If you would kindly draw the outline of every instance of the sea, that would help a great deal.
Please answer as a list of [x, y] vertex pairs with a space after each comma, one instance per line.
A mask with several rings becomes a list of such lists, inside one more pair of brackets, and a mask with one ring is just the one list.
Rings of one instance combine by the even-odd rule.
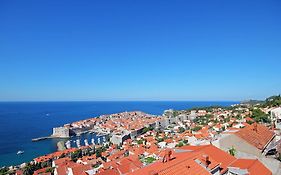
[[[28, 162], [36, 157], [50, 153], [51, 153], [57, 150], [57, 142], [62, 139], [49, 139], [36, 142], [32, 142], [32, 139], [37, 137], [48, 136], [52, 134], [52, 128], [64, 125], [64, 124], [105, 114], [109, 114], [127, 111], [142, 111], [150, 114], [159, 115], [163, 114], [164, 110], [171, 109], [180, 110], [189, 109], [194, 107], [213, 106], [213, 105], [228, 106], [239, 103], [236, 101], [124, 101], [116, 102], [106, 101], [100, 102], [94, 101], [96, 102], [0, 102], [0, 167], [5, 166], [18, 165], [24, 162]], [[82, 140], [89, 137], [88, 135], [83, 135], [82, 138], [77, 138]], [[25, 152], [22, 154], [16, 154], [20, 150]], [[98, 138], [94, 137], [95, 141]]]

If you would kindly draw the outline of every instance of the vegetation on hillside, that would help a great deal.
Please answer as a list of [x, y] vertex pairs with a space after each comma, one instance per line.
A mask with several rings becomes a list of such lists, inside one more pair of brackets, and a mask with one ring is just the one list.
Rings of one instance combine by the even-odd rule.
[[[35, 172], [34, 171], [38, 170], [42, 168], [51, 167], [52, 163], [50, 160], [49, 162], [35, 163], [27, 163], [27, 164], [23, 169], [23, 174], [26, 175], [31, 175]], [[53, 169], [46, 169], [49, 171], [53, 171]]]
[[261, 100], [245, 100], [247, 101], [242, 101], [241, 104], [252, 105], [262, 104], [265, 102]]
[[281, 106], [281, 96], [279, 95], [275, 96], [268, 97], [267, 99], [266, 99], [264, 104], [263, 105], [264, 107], [268, 107], [266, 106], [270, 107], [274, 107]]
[[211, 120], [212, 115], [210, 114], [206, 114], [206, 115], [199, 117], [197, 117], [197, 118], [193, 120], [193, 122], [199, 125], [204, 125], [208, 124]]
[[9, 174], [9, 168], [7, 167], [2, 167], [4, 168], [0, 168], [0, 175]]
[[232, 107], [230, 106], [207, 106], [205, 107], [195, 107], [185, 110], [185, 111], [200, 110], [206, 110], [208, 112], [213, 112], [214, 109], [219, 109], [217, 108], [226, 109], [232, 109]]
[[263, 101], [259, 100], [250, 100], [242, 102], [240, 103], [243, 104], [254, 106], [269, 107], [274, 107], [281, 106], [281, 96], [279, 95], [274, 95], [276, 96], [271, 96], [267, 98]]
[[258, 108], [254, 108], [253, 110], [252, 108], [252, 113], [251, 118], [252, 118], [257, 122], [266, 123], [270, 123], [271, 121], [269, 117], [269, 114], [267, 114], [262, 111]]

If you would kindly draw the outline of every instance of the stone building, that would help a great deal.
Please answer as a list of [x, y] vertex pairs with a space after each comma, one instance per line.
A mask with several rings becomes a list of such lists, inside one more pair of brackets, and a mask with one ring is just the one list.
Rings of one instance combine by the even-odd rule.
[[57, 127], [53, 128], [53, 132], [52, 136], [55, 137], [64, 138], [68, 138], [70, 135], [70, 131], [68, 127], [62, 126], [64, 127]]

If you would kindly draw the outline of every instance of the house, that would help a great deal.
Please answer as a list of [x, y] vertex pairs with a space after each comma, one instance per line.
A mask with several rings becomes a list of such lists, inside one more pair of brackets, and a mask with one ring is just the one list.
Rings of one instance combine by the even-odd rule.
[[237, 159], [229, 165], [228, 169], [228, 173], [225, 175], [246, 175], [250, 174], [257, 175], [269, 175], [273, 174], [269, 171], [267, 169], [261, 162], [256, 159]]
[[184, 152], [182, 153], [178, 153], [174, 155], [173, 154], [171, 158], [171, 155], [164, 155], [167, 157], [165, 161], [159, 161], [143, 168], [135, 171], [131, 173], [128, 174], [130, 175], [181, 175], [186, 174], [195, 175], [207, 175], [212, 174], [209, 172], [215, 172], [213, 173], [219, 172], [219, 163], [212, 159], [213, 158], [208, 157], [202, 153], [196, 152]]
[[21, 170], [16, 170], [16, 171], [15, 175], [23, 175], [23, 171]]
[[51, 175], [51, 172], [48, 172], [48, 170], [50, 167], [46, 168], [44, 168], [34, 171], [33, 175]]
[[186, 145], [188, 146], [184, 146], [178, 149], [187, 151], [191, 152], [194, 151], [198, 152], [198, 151], [202, 152], [207, 155], [213, 158], [218, 162], [220, 162], [220, 173], [222, 174], [226, 172], [227, 170], [227, 168], [231, 163], [232, 162], [236, 160], [236, 158], [227, 153], [220, 149], [212, 145], [193, 146], [192, 146]]
[[220, 147], [225, 150], [227, 150], [233, 147], [238, 151], [241, 152], [256, 156], [257, 157], [261, 157], [264, 151], [270, 142], [274, 139], [275, 135], [274, 132], [265, 126], [261, 124], [254, 123], [254, 124], [248, 126], [239, 130], [236, 132], [225, 137], [222, 137], [219, 141]]
[[237, 159], [233, 156], [227, 153], [212, 145], [206, 145], [202, 146], [184, 146], [174, 151], [168, 149], [166, 150], [162, 160], [161, 160], [137, 170], [127, 174], [130, 175], [223, 175], [221, 174], [228, 175], [272, 175], [271, 171], [262, 164], [259, 160], [247, 159]]
[[270, 112], [271, 116], [271, 120], [274, 122], [275, 126], [277, 129], [281, 129], [281, 107], [277, 107], [279, 108], [272, 109]]
[[265, 155], [271, 150], [271, 146], [274, 142], [275, 138], [275, 133], [265, 126], [261, 124], [257, 124], [255, 123], [253, 124], [245, 127], [235, 132], [229, 134], [223, 137], [219, 140], [219, 147], [224, 150], [228, 150], [233, 147], [236, 151], [236, 155], [235, 156], [239, 158], [246, 158], [259, 159], [265, 166], [271, 170], [273, 174], [279, 175], [281, 172], [281, 165], [280, 161], [270, 157], [266, 157]]
[[54, 171], [54, 175], [91, 175], [95, 174], [95, 172], [92, 167], [91, 165], [85, 165], [76, 163], [69, 161], [71, 162], [64, 162], [56, 167]]

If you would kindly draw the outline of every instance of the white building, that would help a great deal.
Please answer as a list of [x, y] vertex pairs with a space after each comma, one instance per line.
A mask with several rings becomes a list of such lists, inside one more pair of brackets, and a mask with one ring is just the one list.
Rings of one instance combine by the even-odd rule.
[[274, 109], [273, 109], [269, 112], [271, 112], [271, 120], [274, 121], [276, 128], [281, 129], [281, 107], [279, 107]]

